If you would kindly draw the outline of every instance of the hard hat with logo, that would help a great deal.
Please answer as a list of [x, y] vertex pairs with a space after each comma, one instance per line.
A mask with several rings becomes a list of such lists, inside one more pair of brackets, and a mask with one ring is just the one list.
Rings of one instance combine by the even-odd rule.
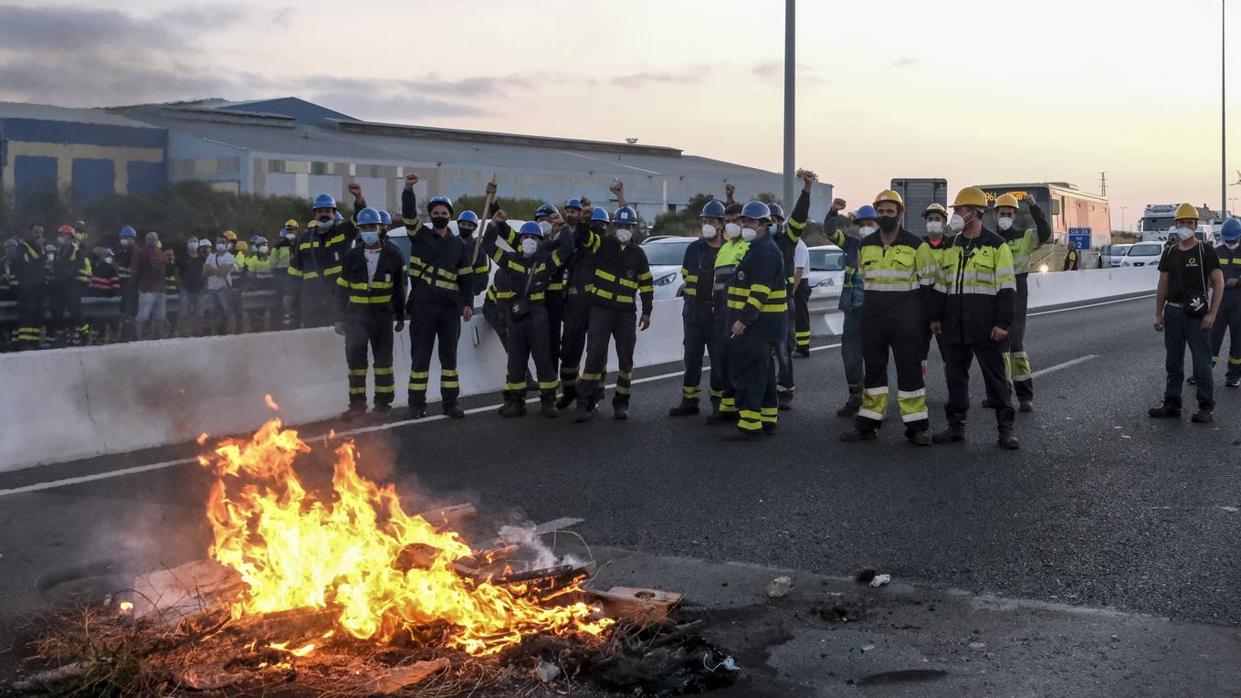
[[615, 224], [619, 226], [630, 226], [637, 225], [638, 219], [636, 212], [632, 207], [626, 205], [617, 209], [615, 215]]
[[934, 213], [940, 214], [946, 219], [949, 217], [944, 206], [938, 203], [933, 203], [925, 209], [922, 215], [925, 218]]
[[549, 203], [544, 203], [535, 211], [535, 219], [552, 216], [558, 214], [558, 209], [553, 205]]
[[710, 218], [723, 219], [725, 216], [725, 207], [723, 203], [717, 200], [713, 199], [704, 204], [700, 214], [700, 218]]
[[903, 199], [896, 191], [888, 189], [881, 192], [876, 196], [873, 204], [876, 208], [882, 203], [888, 202], [895, 203], [902, 211], [906, 208]]
[[771, 218], [771, 212], [767, 204], [761, 201], [755, 200], [747, 203], [742, 209], [741, 217], [754, 220], [767, 220]]
[[336, 203], [333, 197], [327, 194], [321, 194], [314, 199], [312, 205], [312, 209], [316, 210], [323, 209], [336, 209]]
[[378, 211], [370, 207], [366, 207], [357, 213], [356, 220], [357, 227], [373, 225], [382, 225], [382, 220]]
[[878, 215], [874, 207], [870, 205], [862, 205], [857, 211], [854, 216], [854, 221], [857, 222], [867, 221], [868, 220], [873, 221], [877, 219]]
[[1189, 203], [1182, 203], [1176, 210], [1174, 218], [1176, 220], [1197, 220], [1199, 217], [1198, 209], [1193, 205]]
[[430, 199], [427, 205], [428, 215], [435, 206], [444, 206], [448, 208], [450, 217], [454, 211], [453, 205], [450, 199], [446, 196], [440, 195]]
[[538, 222], [529, 221], [522, 224], [518, 231], [519, 237], [528, 236], [543, 238], [543, 231]]
[[982, 208], [986, 209], [988, 205], [986, 195], [979, 187], [968, 187], [959, 192], [952, 205], [954, 208], [968, 206]]
[[1007, 207], [1015, 209], [1019, 208], [1019, 203], [1015, 195], [1011, 192], [1000, 195], [995, 202], [995, 208], [998, 209], [1003, 207]]

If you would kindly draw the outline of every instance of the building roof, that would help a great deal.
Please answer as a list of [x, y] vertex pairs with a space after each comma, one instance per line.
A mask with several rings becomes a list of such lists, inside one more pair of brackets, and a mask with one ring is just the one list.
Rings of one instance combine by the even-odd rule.
[[134, 120], [121, 115], [97, 108], [76, 108], [37, 104], [13, 102], [0, 102], [0, 119], [24, 119], [139, 128], [152, 128], [149, 124]]

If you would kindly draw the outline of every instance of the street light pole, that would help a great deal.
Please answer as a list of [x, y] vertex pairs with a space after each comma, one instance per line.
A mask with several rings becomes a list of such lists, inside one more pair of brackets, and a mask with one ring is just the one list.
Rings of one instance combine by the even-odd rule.
[[795, 0], [786, 0], [785, 21], [784, 101], [783, 204], [791, 210], [793, 203], [794, 181], [795, 115], [795, 69], [796, 65], [795, 34]]
[[1221, 0], [1221, 220], [1227, 219], [1227, 203], [1226, 146], [1226, 18], [1226, 0]]
[[1126, 232], [1126, 213], [1127, 206], [1121, 206], [1120, 208], [1122, 216], [1122, 225], [1121, 232]]

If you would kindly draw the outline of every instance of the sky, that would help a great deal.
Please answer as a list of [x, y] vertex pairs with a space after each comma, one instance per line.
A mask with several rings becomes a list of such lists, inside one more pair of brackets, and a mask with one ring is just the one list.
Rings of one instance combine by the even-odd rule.
[[[0, 5], [0, 99], [77, 106], [100, 106], [214, 97], [238, 100], [296, 95], [359, 118], [413, 124], [619, 141], [628, 138], [776, 171], [782, 166], [783, 2], [779, 0], [572, 2], [565, 0], [384, 0], [362, 3], [274, 0], [210, 4], [189, 1], [43, 0]], [[973, 182], [1068, 181], [1096, 194], [1106, 170], [1114, 228], [1133, 228], [1145, 204], [1187, 201], [1218, 207], [1220, 196], [1220, 0], [1042, 0], [1029, 4], [971, 0], [888, 0], [884, 3], [801, 1], [797, 13], [797, 164], [816, 171], [855, 207], [886, 187], [892, 177], [945, 177], [952, 192]], [[1230, 121], [1241, 107], [1240, 39], [1229, 54]], [[1230, 133], [1229, 183], [1239, 180], [1241, 132]], [[1241, 37], [1240, 4], [1229, 8], [1228, 35]], [[1241, 197], [1241, 186], [1228, 187], [1228, 197]]]

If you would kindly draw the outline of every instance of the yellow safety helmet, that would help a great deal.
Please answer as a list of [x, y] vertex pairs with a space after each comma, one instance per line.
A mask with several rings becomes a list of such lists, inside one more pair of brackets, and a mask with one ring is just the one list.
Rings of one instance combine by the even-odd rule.
[[938, 203], [932, 203], [923, 211], [923, 219], [933, 213], [937, 213], [941, 215], [946, 219], [949, 217], [944, 206]]
[[954, 207], [971, 206], [985, 209], [988, 205], [986, 195], [979, 187], [969, 187], [960, 191], [957, 196], [952, 205]]
[[995, 208], [1010, 207], [1015, 209], [1019, 208], [1019, 204], [1018, 200], [1014, 194], [1010, 192], [999, 196], [995, 202]]
[[226, 240], [233, 241], [237, 241], [237, 234], [232, 230], [225, 230], [222, 235]]
[[1199, 220], [1199, 213], [1197, 208], [1193, 205], [1189, 203], [1182, 203], [1176, 210], [1174, 220]]
[[285, 230], [299, 230], [301, 226], [295, 219], [290, 219], [285, 222], [284, 227]]
[[248, 242], [244, 241], [239, 241], [236, 246], [237, 252], [247, 252], [249, 248]]
[[876, 207], [885, 202], [889, 202], [897, 204], [903, 212], [905, 205], [903, 199], [898, 192], [889, 189], [881, 192], [877, 195], [873, 204]]

